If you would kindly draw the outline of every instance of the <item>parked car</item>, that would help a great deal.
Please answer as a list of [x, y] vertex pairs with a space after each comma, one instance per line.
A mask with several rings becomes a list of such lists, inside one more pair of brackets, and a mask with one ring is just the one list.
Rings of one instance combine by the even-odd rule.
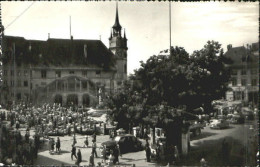
[[214, 119], [210, 121], [210, 128], [215, 129], [219, 129], [228, 128], [229, 126], [228, 120], [227, 122], [225, 119]]
[[245, 116], [246, 120], [253, 120], [254, 118], [254, 112], [250, 109], [247, 107], [243, 107], [241, 112], [243, 112], [241, 113]]
[[[134, 135], [127, 134], [125, 135], [121, 135], [117, 136], [112, 140], [111, 140], [101, 143], [100, 151], [103, 153], [104, 146], [106, 146], [106, 155], [108, 156], [111, 150], [114, 150], [117, 144], [119, 144], [120, 152], [121, 154], [131, 152], [140, 151], [144, 148], [141, 141], [137, 139]], [[101, 154], [101, 158], [102, 157], [104, 156]]]
[[230, 123], [237, 124], [243, 124], [245, 121], [245, 117], [241, 114], [233, 114], [232, 118], [230, 119]]

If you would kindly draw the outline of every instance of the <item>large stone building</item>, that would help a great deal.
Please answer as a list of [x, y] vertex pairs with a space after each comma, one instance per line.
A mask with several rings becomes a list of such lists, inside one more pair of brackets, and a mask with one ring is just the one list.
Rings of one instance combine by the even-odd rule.
[[46, 103], [51, 103], [55, 102], [63, 105], [74, 104], [89, 106], [94, 105], [102, 101], [101, 97], [116, 91], [127, 77], [127, 42], [126, 35], [122, 36], [122, 28], [119, 22], [118, 9], [116, 7], [116, 16], [109, 41], [109, 49], [99, 40], [85, 40], [73, 39], [72, 35], [70, 39], [54, 39], [50, 38], [46, 41], [34, 40], [28, 40], [22, 37], [7, 36], [3, 35], [3, 39], [2, 43], [3, 49], [3, 54], [2, 58], [3, 64], [3, 83], [1, 97], [2, 103], [17, 101], [29, 101], [37, 104]]
[[254, 43], [250, 45], [237, 47], [232, 47], [232, 45], [228, 45], [227, 47], [228, 51], [224, 55], [232, 60], [232, 64], [230, 65], [231, 71], [231, 81], [229, 85], [230, 89], [231, 90], [226, 93], [226, 96], [227, 100], [238, 100], [246, 102], [251, 102], [256, 104], [258, 103], [259, 83], [259, 43]]

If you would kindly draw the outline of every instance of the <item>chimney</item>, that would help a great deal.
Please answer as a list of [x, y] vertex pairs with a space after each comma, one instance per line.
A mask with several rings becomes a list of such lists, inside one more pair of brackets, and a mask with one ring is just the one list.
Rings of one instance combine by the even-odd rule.
[[227, 45], [227, 49], [228, 51], [232, 48], [232, 44], [228, 44], [230, 45]]
[[71, 40], [73, 40], [73, 36], [71, 34]]
[[50, 39], [50, 33], [48, 33], [48, 39]]

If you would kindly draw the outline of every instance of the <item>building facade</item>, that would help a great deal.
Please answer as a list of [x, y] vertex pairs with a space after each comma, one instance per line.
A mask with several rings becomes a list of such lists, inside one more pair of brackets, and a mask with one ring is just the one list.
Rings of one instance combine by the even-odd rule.
[[229, 84], [230, 90], [231, 91], [226, 92], [226, 99], [229, 100], [236, 100], [253, 103], [256, 104], [258, 103], [259, 83], [259, 43], [254, 43], [250, 45], [237, 47], [232, 47], [232, 45], [228, 45], [227, 47], [228, 51], [224, 55], [232, 60], [232, 64], [230, 65], [231, 73], [231, 80]]
[[77, 104], [76, 105], [94, 106], [102, 101], [103, 97], [115, 91], [121, 87], [123, 81], [127, 79], [127, 39], [124, 31], [124, 38], [121, 34], [122, 28], [119, 22], [118, 9], [116, 7], [116, 17], [114, 26], [112, 28], [111, 36], [109, 39], [109, 49], [99, 40], [83, 40], [73, 39], [72, 35], [70, 39], [56, 39], [50, 38], [46, 41], [34, 40], [28, 40], [21, 37], [7, 36], [3, 35], [3, 55], [2, 57], [3, 65], [2, 69], [3, 73], [3, 82], [1, 90], [1, 102], [4, 103], [16, 101], [25, 101], [37, 104], [46, 103], [60, 103], [63, 105]]

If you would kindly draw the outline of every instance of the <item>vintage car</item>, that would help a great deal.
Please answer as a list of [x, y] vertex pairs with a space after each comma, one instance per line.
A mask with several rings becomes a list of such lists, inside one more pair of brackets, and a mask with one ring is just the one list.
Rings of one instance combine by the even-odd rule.
[[212, 121], [211, 119], [209, 126], [210, 124], [210, 128], [215, 129], [222, 129], [230, 127], [229, 126], [228, 120], [227, 122], [225, 119], [213, 119]]
[[106, 147], [106, 153], [107, 157], [109, 155], [111, 150], [114, 150], [117, 144], [119, 145], [121, 155], [123, 153], [125, 153], [139, 151], [143, 150], [144, 146], [143, 148], [142, 142], [135, 137], [135, 136], [128, 134], [124, 135], [121, 135], [117, 136], [113, 139], [102, 143], [100, 148], [101, 156], [101, 157], [105, 156], [103, 154], [104, 150], [103, 152], [104, 147]]

